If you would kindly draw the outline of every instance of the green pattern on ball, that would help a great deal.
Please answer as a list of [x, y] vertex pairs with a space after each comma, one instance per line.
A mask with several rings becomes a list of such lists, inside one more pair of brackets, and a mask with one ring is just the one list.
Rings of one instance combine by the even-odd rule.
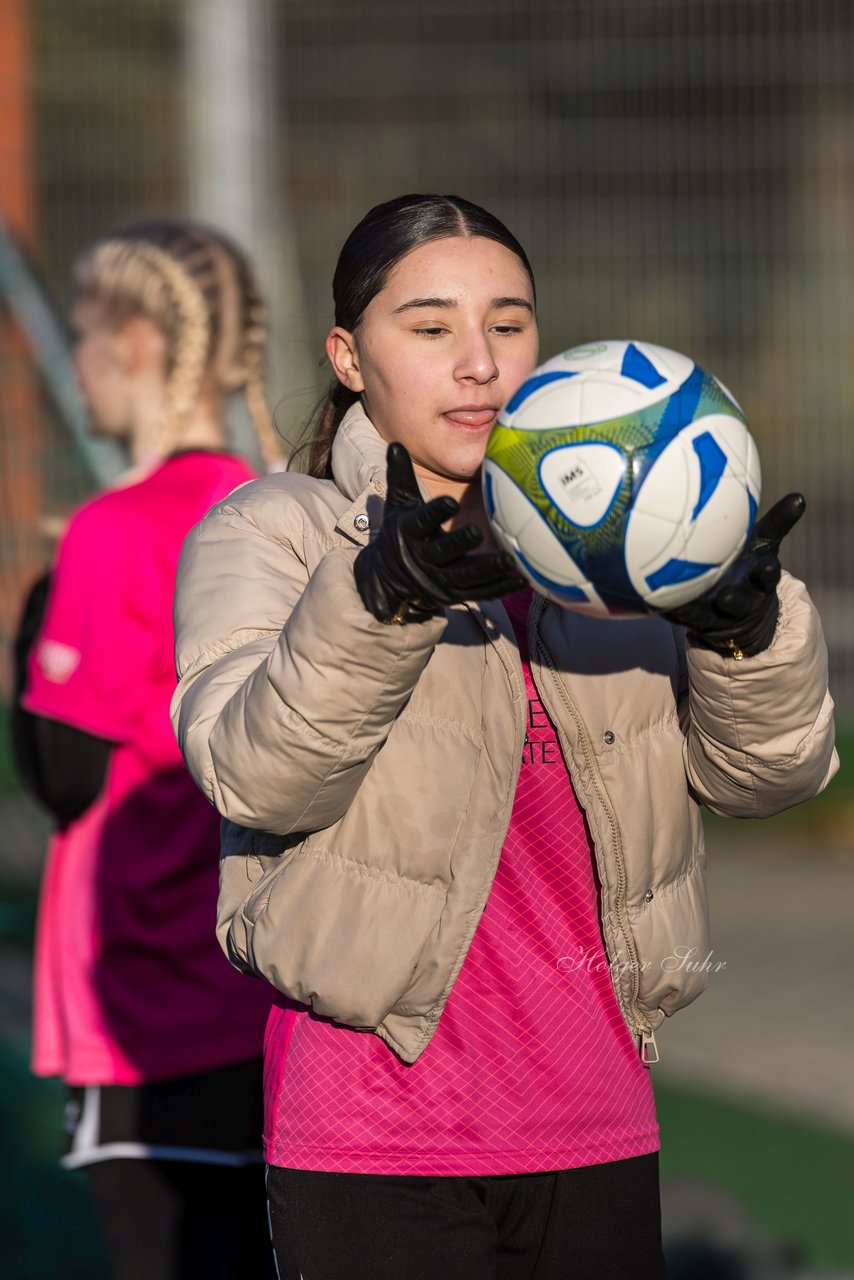
[[[592, 424], [551, 428], [516, 428], [497, 422], [489, 438], [486, 456], [506, 473], [537, 509], [577, 563], [588, 562], [621, 546], [633, 497], [634, 456], [652, 446], [661, 449], [691, 421], [715, 414], [729, 415], [747, 426], [746, 419], [714, 378], [702, 372], [699, 395], [692, 413], [684, 416], [675, 406], [673, 427], [662, 427], [662, 422], [676, 399], [685, 395], [685, 384], [664, 399], [630, 414]], [[539, 480], [539, 464], [544, 455], [559, 446], [580, 443], [603, 443], [617, 446], [626, 456], [626, 469], [615, 501], [606, 519], [594, 528], [582, 528], [574, 524], [552, 503]]]

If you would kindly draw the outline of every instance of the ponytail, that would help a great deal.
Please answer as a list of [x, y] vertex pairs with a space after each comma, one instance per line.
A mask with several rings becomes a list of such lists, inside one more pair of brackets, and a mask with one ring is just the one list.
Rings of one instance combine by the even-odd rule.
[[332, 478], [331, 458], [334, 439], [341, 421], [351, 406], [359, 401], [359, 396], [336, 379], [318, 403], [309, 419], [306, 429], [307, 439], [292, 453], [289, 465], [307, 455], [306, 473], [314, 478], [327, 479]]

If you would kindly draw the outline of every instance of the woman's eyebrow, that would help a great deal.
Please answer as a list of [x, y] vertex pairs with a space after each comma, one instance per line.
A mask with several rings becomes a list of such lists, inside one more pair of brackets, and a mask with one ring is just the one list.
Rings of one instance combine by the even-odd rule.
[[[423, 308], [446, 309], [455, 308], [458, 304], [456, 298], [426, 297], [411, 299], [395, 308], [392, 314], [398, 314], [413, 309]], [[490, 304], [493, 309], [512, 307], [520, 307], [533, 314], [533, 307], [530, 301], [522, 297], [510, 296], [501, 296], [492, 299]]]
[[533, 314], [533, 307], [530, 301], [521, 297], [507, 296], [503, 296], [492, 299], [492, 308], [520, 307]]
[[397, 314], [412, 309], [423, 308], [427, 307], [434, 308], [442, 308], [446, 309], [456, 307], [457, 303], [456, 299], [435, 297], [428, 297], [424, 298], [415, 298], [408, 301], [395, 308], [392, 314]]

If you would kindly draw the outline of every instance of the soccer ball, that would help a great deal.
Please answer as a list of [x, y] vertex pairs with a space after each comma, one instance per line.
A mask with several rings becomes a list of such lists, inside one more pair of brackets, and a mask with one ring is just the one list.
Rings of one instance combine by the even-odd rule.
[[523, 576], [541, 593], [560, 604], [595, 615], [622, 616], [676, 608], [703, 594], [721, 577], [740, 551], [752, 527], [760, 497], [760, 459], [741, 410], [727, 390], [685, 355], [639, 341], [603, 341], [571, 349], [541, 365], [508, 401], [489, 437], [483, 471], [485, 507], [498, 543], [513, 555]]

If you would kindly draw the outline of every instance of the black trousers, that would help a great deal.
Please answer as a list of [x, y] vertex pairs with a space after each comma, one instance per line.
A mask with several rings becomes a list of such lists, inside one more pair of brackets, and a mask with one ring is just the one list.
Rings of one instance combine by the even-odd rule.
[[488, 1177], [430, 1177], [318, 1173], [267, 1167], [267, 1188], [273, 1243], [284, 1275], [295, 1265], [303, 1280], [460, 1280], [651, 1280], [667, 1277], [662, 1251], [657, 1153], [620, 1161], [562, 1172]]

